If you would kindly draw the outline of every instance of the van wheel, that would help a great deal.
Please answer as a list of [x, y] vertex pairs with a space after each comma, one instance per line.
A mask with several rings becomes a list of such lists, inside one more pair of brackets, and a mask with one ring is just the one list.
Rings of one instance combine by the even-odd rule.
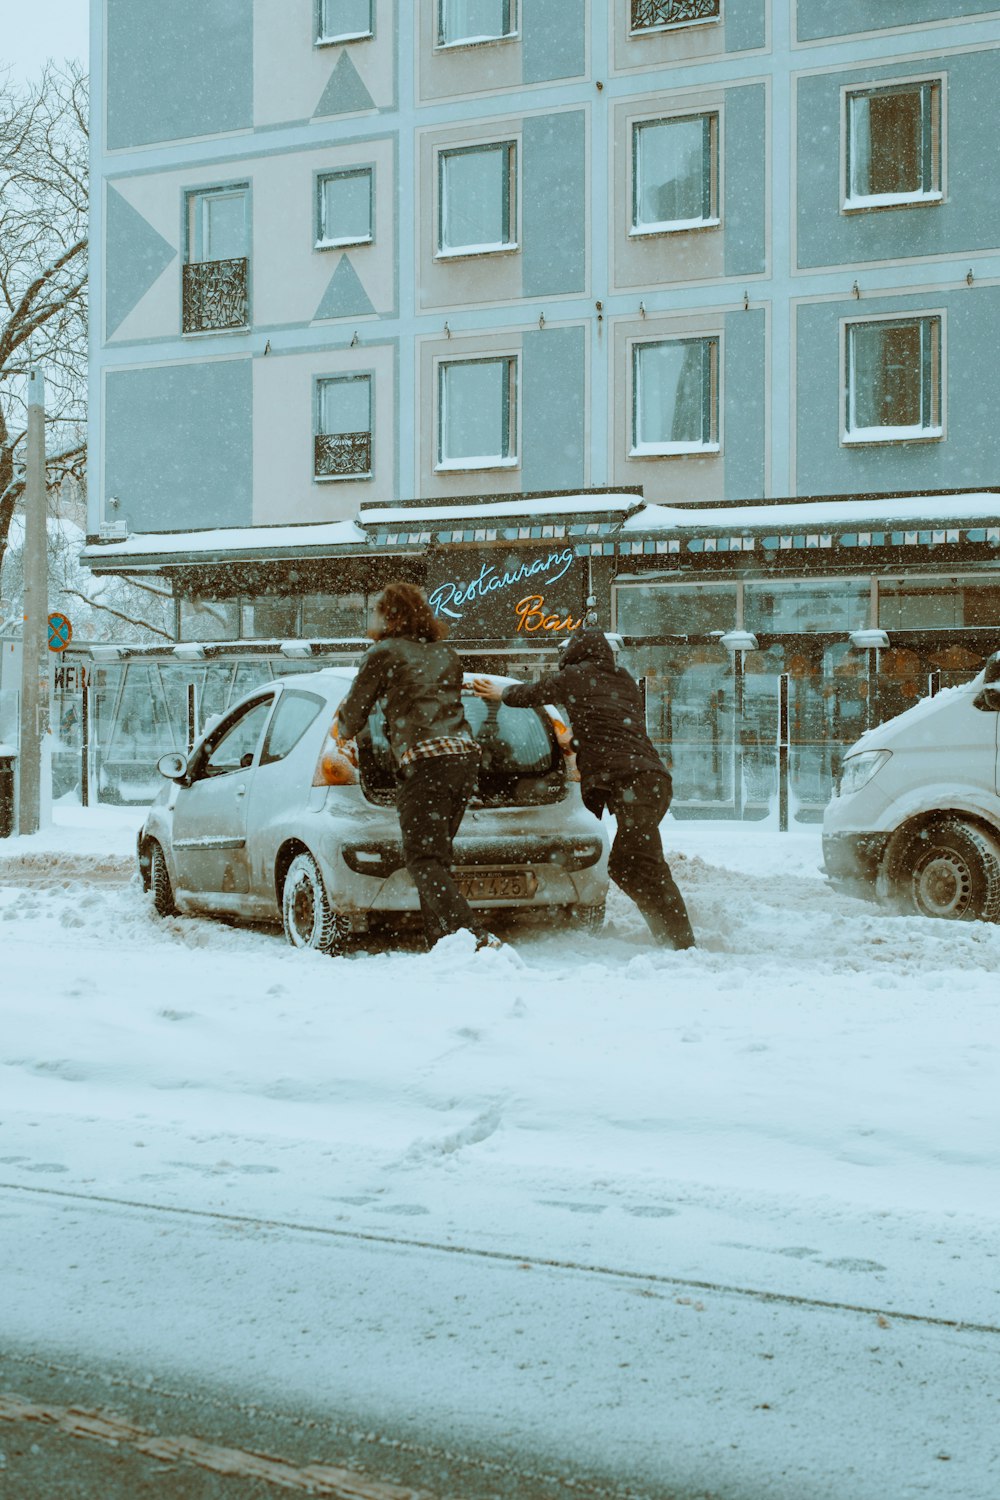
[[149, 887], [155, 912], [161, 917], [169, 917], [177, 914], [172, 886], [163, 850], [158, 842], [153, 841], [150, 846]]
[[310, 948], [330, 955], [342, 953], [350, 932], [350, 924], [334, 911], [327, 896], [319, 869], [312, 854], [301, 853], [291, 862], [283, 884], [282, 897], [283, 930], [288, 941], [293, 947], [303, 949]]
[[918, 912], [927, 917], [966, 921], [979, 920], [1000, 921], [1000, 848], [995, 840], [978, 827], [958, 819], [949, 819], [935, 823], [919, 832], [910, 843], [903, 857], [900, 885], [905, 900]]

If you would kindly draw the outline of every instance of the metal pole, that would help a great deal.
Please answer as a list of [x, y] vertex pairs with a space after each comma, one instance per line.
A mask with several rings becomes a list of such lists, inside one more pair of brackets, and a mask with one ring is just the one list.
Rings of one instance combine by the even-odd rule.
[[936, 669], [929, 672], [928, 677], [928, 693], [930, 697], [935, 697], [941, 688], [941, 673], [940, 669]]
[[19, 833], [23, 835], [39, 831], [41, 816], [42, 776], [42, 748], [49, 726], [49, 669], [47, 645], [48, 598], [44, 410], [44, 381], [41, 372], [33, 366], [28, 373], [26, 475], [24, 496], [25, 536], [23, 553], [24, 603], [19, 773]]
[[734, 794], [734, 816], [738, 821], [743, 819], [743, 724], [744, 702], [744, 650], [736, 650], [733, 654], [734, 676], [733, 758]]
[[80, 669], [82, 676], [81, 741], [81, 804], [85, 807], [89, 806], [89, 797], [90, 729], [90, 712], [89, 707], [90, 675], [82, 663]]
[[779, 813], [779, 831], [788, 831], [789, 811], [789, 675], [783, 672], [779, 677], [778, 753]]
[[195, 683], [191, 682], [187, 686], [187, 751], [189, 755], [197, 737], [197, 716], [196, 687]]

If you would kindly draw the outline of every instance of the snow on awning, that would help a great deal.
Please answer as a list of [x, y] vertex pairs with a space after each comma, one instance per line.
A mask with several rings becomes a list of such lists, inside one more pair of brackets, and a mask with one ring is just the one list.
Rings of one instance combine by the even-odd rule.
[[317, 558], [365, 549], [370, 538], [354, 520], [329, 523], [308, 523], [283, 526], [253, 526], [191, 531], [135, 534], [123, 541], [99, 542], [89, 538], [81, 559], [94, 571], [125, 571], [129, 568], [154, 569], [191, 563], [304, 558]]
[[375, 547], [479, 544], [573, 539], [579, 546], [598, 546], [599, 540], [616, 534], [627, 517], [644, 506], [639, 491], [595, 490], [589, 491], [455, 497], [451, 500], [418, 500], [395, 506], [375, 504], [360, 507], [359, 522], [370, 531]]

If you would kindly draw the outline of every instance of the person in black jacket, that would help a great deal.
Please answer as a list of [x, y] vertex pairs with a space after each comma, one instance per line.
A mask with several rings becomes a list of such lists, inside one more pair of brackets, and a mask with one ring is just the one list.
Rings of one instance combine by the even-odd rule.
[[658, 942], [680, 949], [696, 946], [685, 904], [664, 857], [659, 825], [668, 810], [672, 793], [671, 779], [645, 729], [643, 704], [638, 685], [625, 669], [617, 666], [607, 637], [597, 629], [582, 629], [573, 637], [556, 672], [533, 683], [502, 687], [482, 677], [473, 682], [478, 696], [517, 707], [563, 704], [571, 721], [585, 805], [599, 818], [607, 807], [618, 822], [609, 862], [610, 877], [635, 902]]
[[477, 946], [499, 947], [499, 941], [480, 926], [450, 872], [453, 841], [477, 781], [479, 751], [461, 705], [462, 668], [457, 654], [442, 641], [447, 628], [435, 618], [422, 591], [409, 583], [395, 582], [386, 586], [376, 608], [373, 636], [377, 644], [366, 653], [352, 687], [337, 709], [337, 731], [343, 739], [353, 738], [362, 730], [375, 703], [384, 699], [386, 733], [401, 776], [396, 803], [401, 827], [404, 862], [417, 888], [428, 945], [464, 927], [476, 934]]

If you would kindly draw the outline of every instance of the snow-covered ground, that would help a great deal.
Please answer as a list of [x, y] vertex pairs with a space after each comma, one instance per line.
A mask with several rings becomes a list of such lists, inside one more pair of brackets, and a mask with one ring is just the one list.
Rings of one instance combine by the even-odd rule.
[[[819, 830], [664, 822], [664, 841], [701, 945], [686, 954], [654, 949], [633, 907], [614, 891], [603, 935], [526, 932], [503, 951], [473, 953], [461, 934], [432, 951], [361, 952], [336, 960], [290, 950], [279, 935], [196, 919], [156, 920], [139, 886], [108, 879], [129, 863], [142, 810], [58, 807], [52, 830], [0, 844], [0, 950], [4, 991], [0, 1047], [0, 1185], [321, 1227], [386, 1241], [612, 1269], [672, 1284], [728, 1288], [993, 1328], [999, 1325], [1000, 927], [924, 922], [833, 893], [822, 878]], [[987, 1495], [976, 1486], [937, 1493]]]

